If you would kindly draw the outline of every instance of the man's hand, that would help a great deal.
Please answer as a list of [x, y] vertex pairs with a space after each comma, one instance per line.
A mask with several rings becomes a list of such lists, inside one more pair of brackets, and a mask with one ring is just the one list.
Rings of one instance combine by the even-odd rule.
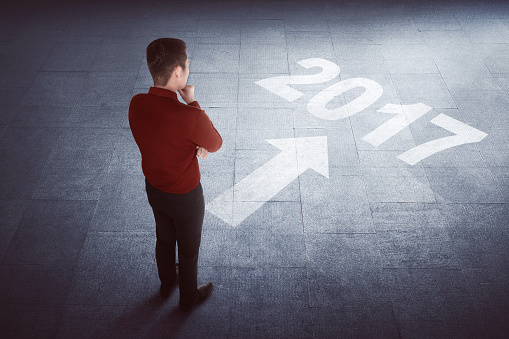
[[205, 148], [197, 146], [197, 156], [201, 158], [202, 159], [206, 159], [209, 153]]
[[186, 85], [183, 89], [178, 90], [183, 100], [188, 104], [193, 103], [191, 102], [195, 101], [194, 96], [194, 86], [190, 85]]

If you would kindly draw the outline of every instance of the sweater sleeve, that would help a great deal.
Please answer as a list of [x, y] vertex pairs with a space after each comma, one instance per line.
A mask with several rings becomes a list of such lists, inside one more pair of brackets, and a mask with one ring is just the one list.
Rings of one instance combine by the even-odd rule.
[[222, 145], [222, 138], [218, 132], [213, 125], [211, 121], [204, 111], [203, 109], [197, 117], [196, 123], [193, 131], [192, 132], [191, 141], [197, 145], [206, 149], [210, 152], [215, 152], [219, 150]]

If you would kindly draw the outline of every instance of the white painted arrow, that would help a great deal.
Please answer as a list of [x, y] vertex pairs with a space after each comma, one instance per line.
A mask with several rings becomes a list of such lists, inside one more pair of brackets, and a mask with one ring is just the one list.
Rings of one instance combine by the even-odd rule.
[[237, 226], [309, 168], [314, 170], [328, 178], [329, 177], [327, 143], [327, 136], [315, 137], [265, 140], [283, 151], [206, 205], [206, 209], [233, 227]]

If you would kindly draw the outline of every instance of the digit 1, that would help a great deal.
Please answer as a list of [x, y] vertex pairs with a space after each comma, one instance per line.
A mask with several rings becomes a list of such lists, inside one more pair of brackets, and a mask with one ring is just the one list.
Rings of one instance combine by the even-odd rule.
[[[350, 78], [334, 84], [323, 90], [310, 99], [307, 106], [309, 112], [319, 118], [327, 120], [336, 120], [345, 118], [356, 114], [370, 106], [380, 98], [383, 93], [383, 87], [375, 81], [363, 78]], [[365, 87], [365, 92], [352, 101], [338, 108], [331, 110], [325, 107], [327, 104], [336, 97], [356, 87]]]
[[388, 113], [397, 115], [362, 138], [365, 141], [374, 146], [379, 146], [386, 141], [401, 131], [422, 116], [429, 112], [432, 108], [422, 103], [416, 103], [418, 104], [406, 105], [387, 104], [376, 112]]
[[314, 67], [321, 67], [323, 70], [319, 73], [310, 75], [278, 76], [263, 79], [255, 82], [256, 84], [281, 97], [290, 102], [294, 101], [304, 95], [303, 93], [288, 86], [290, 84], [316, 84], [329, 81], [337, 77], [340, 73], [340, 67], [336, 64], [327, 60], [319, 58], [311, 58], [299, 61], [298, 64], [308, 69]]
[[447, 130], [455, 135], [433, 140], [417, 146], [399, 155], [397, 158], [411, 165], [414, 165], [420, 161], [434, 154], [444, 150], [450, 148], [464, 144], [479, 142], [485, 138], [487, 134], [464, 123], [450, 117], [444, 114], [440, 114], [430, 122]]

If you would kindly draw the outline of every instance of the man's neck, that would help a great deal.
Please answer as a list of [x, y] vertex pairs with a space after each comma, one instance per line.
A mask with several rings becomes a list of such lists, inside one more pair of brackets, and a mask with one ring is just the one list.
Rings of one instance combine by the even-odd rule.
[[174, 79], [172, 78], [171, 78], [166, 85], [155, 85], [154, 83], [154, 87], [160, 88], [164, 89], [169, 90], [176, 93], [180, 88], [179, 84], [175, 81], [171, 81]]
[[159, 88], [167, 90], [174, 92], [177, 92], [177, 90], [172, 89], [167, 86], [155, 85], [152, 87]]

